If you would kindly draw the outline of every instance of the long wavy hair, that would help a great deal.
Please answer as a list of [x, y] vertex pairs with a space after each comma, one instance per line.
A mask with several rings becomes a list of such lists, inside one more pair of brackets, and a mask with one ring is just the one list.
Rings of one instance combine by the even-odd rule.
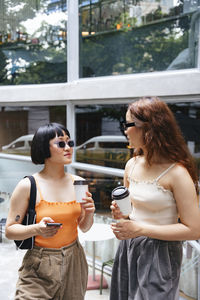
[[[172, 112], [169, 108], [166, 103], [162, 101], [157, 97], [145, 97], [129, 105], [129, 110], [132, 117], [134, 117], [143, 122], [142, 129], [143, 131], [144, 145], [147, 150], [147, 162], [151, 166], [153, 157], [155, 154], [161, 157], [166, 157], [169, 161], [173, 162], [177, 162], [184, 166], [188, 171], [195, 185], [198, 194], [198, 181], [197, 170], [192, 156], [189, 151], [189, 150], [178, 125]], [[134, 156], [143, 154], [143, 150], [141, 149], [135, 149]]]

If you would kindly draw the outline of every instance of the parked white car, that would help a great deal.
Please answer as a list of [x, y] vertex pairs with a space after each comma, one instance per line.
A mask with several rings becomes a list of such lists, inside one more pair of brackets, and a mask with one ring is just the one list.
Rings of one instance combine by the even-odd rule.
[[95, 164], [109, 167], [124, 168], [126, 162], [130, 157], [130, 150], [126, 147], [128, 146], [128, 142], [125, 136], [114, 136], [104, 135], [102, 136], [97, 136], [92, 138], [88, 140], [84, 143], [76, 147], [75, 146], [76, 154], [76, 160], [80, 162]]
[[30, 155], [31, 143], [33, 138], [33, 134], [28, 134], [30, 135], [25, 135], [20, 137], [13, 141], [9, 144], [4, 146], [2, 146], [2, 152], [12, 154], [29, 155]]

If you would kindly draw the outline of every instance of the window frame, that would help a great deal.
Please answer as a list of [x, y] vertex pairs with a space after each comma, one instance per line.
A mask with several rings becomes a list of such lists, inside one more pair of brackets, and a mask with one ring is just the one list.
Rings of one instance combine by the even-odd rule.
[[[68, 82], [64, 83], [11, 86], [0, 86], [0, 106], [23, 106], [66, 105], [67, 123], [66, 125], [71, 134], [72, 138], [76, 140], [75, 131], [75, 105], [102, 104], [127, 104], [143, 96], [156, 95], [160, 97], [167, 102], [181, 102], [200, 101], [200, 41], [198, 41], [198, 59], [197, 68], [189, 69], [156, 72], [125, 75], [109, 76], [79, 79], [79, 0], [66, 0], [68, 11], [67, 36], [67, 72]], [[74, 161], [68, 170], [74, 173], [76, 168], [90, 168], [97, 170], [98, 167], [99, 172], [110, 172], [115, 175], [117, 171], [122, 176], [123, 170], [106, 170], [111, 168], [107, 168], [78, 163]], [[199, 23], [199, 31], [200, 29], [200, 21]]]

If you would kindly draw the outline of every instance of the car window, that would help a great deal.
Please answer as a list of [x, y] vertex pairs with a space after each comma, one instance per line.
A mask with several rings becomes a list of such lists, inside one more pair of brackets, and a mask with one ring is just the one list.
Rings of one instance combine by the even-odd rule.
[[11, 145], [11, 148], [19, 148], [24, 146], [24, 141], [20, 141], [18, 142], [17, 142]]
[[128, 143], [124, 142], [99, 142], [99, 147], [102, 148], [114, 148], [112, 149], [119, 148], [126, 148], [126, 147]]
[[86, 144], [80, 149], [85, 149], [94, 148], [95, 143], [93, 142], [91, 142]]

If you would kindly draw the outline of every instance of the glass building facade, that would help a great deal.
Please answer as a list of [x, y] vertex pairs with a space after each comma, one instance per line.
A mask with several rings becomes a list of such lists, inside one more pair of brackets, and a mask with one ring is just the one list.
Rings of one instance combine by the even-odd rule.
[[175, 1], [171, 0], [167, 1], [126, 1], [122, 0], [114, 1], [84, 1], [80, 1], [80, 19], [81, 41], [80, 45], [81, 49], [81, 77], [113, 75], [149, 72], [193, 68], [197, 66], [197, 54], [198, 50], [197, 43], [198, 37], [197, 22], [196, 21], [199, 15], [198, 8], [198, 1]]
[[[96, 217], [110, 223], [111, 189], [123, 184], [124, 167], [132, 152], [127, 147], [127, 141], [121, 129], [121, 123], [124, 119], [128, 104], [144, 96], [158, 96], [167, 103], [174, 114], [196, 163], [200, 177], [200, 0], [0, 0], [0, 220], [7, 217], [10, 196], [17, 183], [25, 176], [39, 171], [43, 166], [31, 164], [30, 153], [31, 142], [35, 131], [39, 126], [49, 122], [56, 122], [66, 125], [70, 132], [71, 138], [75, 140], [74, 156], [72, 164], [66, 166], [66, 171], [79, 175], [89, 180], [89, 188], [94, 198], [96, 209]], [[188, 261], [186, 261], [186, 272], [180, 283], [180, 289], [195, 299], [200, 296], [198, 283], [196, 262], [200, 259], [194, 254], [195, 262], [192, 258], [189, 264], [194, 268], [189, 270]], [[107, 248], [114, 254], [111, 244]], [[103, 247], [98, 247], [100, 253]]]
[[42, 1], [38, 0], [24, 1], [17, 1], [1, 0], [0, 5], [0, 85], [9, 85], [32, 84], [48, 83], [63, 82], [67, 81], [67, 61], [66, 48], [67, 47], [66, 36], [67, 22], [66, 1]]
[[[95, 200], [97, 212], [109, 213], [111, 190], [118, 185], [123, 185], [123, 170], [127, 161], [131, 156], [131, 150], [127, 148], [128, 144], [120, 125], [121, 122], [125, 116], [125, 112], [127, 108], [127, 104], [109, 105], [87, 105], [83, 106], [75, 105], [76, 143], [74, 150], [74, 160], [77, 165], [76, 173], [81, 176], [88, 179], [90, 183], [90, 189]], [[50, 122], [56, 122], [66, 124], [66, 106], [33, 106], [29, 107], [25, 106], [17, 107], [2, 106], [0, 109], [0, 145], [2, 154], [24, 156], [30, 156], [30, 150], [33, 134], [40, 125]], [[200, 102], [192, 101], [194, 102], [174, 102], [168, 104], [175, 116], [200, 172]], [[117, 171], [109, 174], [110, 168]], [[6, 175], [9, 176], [9, 170]], [[13, 191], [9, 190], [10, 194]]]
[[[59, 122], [67, 126], [75, 143], [73, 163], [67, 169], [90, 180], [90, 187], [96, 204], [97, 212], [109, 213], [111, 189], [123, 183], [123, 170], [127, 160], [131, 157], [131, 152], [127, 147], [127, 142], [120, 125], [124, 119], [128, 104], [145, 95], [155, 95], [167, 102], [175, 115], [200, 172], [200, 44], [200, 1], [132, 0], [70, 0], [66, 1], [48, 0], [29, 0], [20, 1], [0, 0], [0, 161], [11, 158], [7, 163], [13, 163], [13, 159], [24, 161], [29, 160], [32, 135], [39, 126], [48, 122]], [[11, 175], [0, 163], [0, 193], [12, 192], [14, 185], [4, 181]], [[25, 163], [22, 173], [13, 176], [13, 182], [31, 171]]]
[[[199, 1], [145, 0], [80, 0], [77, 4], [79, 11], [79, 78], [106, 76], [124, 74], [130, 74], [196, 68], [198, 64], [199, 18]], [[20, 1], [0, 0], [0, 85], [12, 85], [58, 83], [67, 82], [67, 27], [68, 15], [67, 2], [62, 0], [28, 0]]]

